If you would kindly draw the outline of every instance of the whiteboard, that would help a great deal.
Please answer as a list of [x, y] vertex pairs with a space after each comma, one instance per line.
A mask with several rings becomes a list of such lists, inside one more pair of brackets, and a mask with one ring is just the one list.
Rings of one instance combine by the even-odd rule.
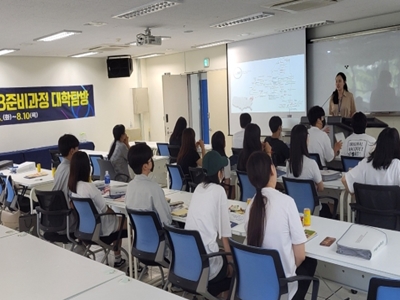
[[400, 112], [400, 32], [387, 32], [377, 34], [330, 41], [315, 42], [307, 45], [308, 103], [308, 108], [317, 105], [323, 106], [327, 114], [329, 109], [329, 101], [325, 103], [335, 89], [335, 77], [338, 72], [343, 72], [347, 77], [348, 90], [353, 93], [355, 99], [357, 111], [367, 112]]

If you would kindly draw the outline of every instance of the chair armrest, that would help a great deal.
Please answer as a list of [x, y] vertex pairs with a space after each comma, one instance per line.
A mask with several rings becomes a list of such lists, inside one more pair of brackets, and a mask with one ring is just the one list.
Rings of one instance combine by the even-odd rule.
[[300, 281], [311, 281], [313, 282], [312, 291], [311, 300], [317, 300], [318, 296], [319, 284], [319, 279], [315, 277], [308, 276], [304, 276], [300, 275], [302, 276], [296, 276], [285, 278], [283, 278], [279, 279], [281, 285], [284, 284], [291, 282]]
[[64, 215], [68, 215], [70, 214], [72, 210], [68, 209], [68, 210], [49, 211], [43, 210], [43, 209], [39, 207], [35, 207], [36, 211], [42, 213], [40, 214], [51, 216]]
[[367, 213], [376, 214], [386, 216], [395, 216], [400, 215], [400, 211], [396, 210], [376, 210], [364, 207], [356, 203], [351, 203], [350, 206], [353, 212], [354, 211], [359, 210], [359, 211]]
[[233, 254], [230, 252], [213, 252], [215, 253], [205, 254], [207, 255], [202, 255], [203, 258], [210, 258], [218, 256], [228, 256]]

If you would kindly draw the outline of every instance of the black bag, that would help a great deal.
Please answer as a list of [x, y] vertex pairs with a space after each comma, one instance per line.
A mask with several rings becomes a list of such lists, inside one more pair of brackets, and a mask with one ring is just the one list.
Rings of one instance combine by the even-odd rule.
[[28, 214], [21, 215], [19, 218], [19, 231], [22, 232], [26, 232], [35, 236], [39, 236], [37, 234], [37, 214], [32, 214], [28, 213]]

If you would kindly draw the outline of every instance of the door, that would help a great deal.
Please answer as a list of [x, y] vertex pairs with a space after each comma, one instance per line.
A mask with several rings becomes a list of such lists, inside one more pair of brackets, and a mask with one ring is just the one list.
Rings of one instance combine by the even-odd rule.
[[169, 138], [172, 133], [177, 119], [182, 116], [186, 119], [189, 125], [189, 105], [188, 84], [187, 75], [162, 75], [163, 93], [164, 111], [165, 133], [166, 142], [168, 142]]

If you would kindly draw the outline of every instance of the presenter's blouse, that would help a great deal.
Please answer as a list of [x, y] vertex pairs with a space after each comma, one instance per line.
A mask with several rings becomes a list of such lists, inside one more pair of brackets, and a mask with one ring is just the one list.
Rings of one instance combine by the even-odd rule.
[[353, 94], [350, 92], [344, 91], [342, 99], [339, 99], [339, 103], [334, 105], [333, 100], [333, 94], [331, 97], [329, 107], [329, 115], [334, 116], [341, 116], [347, 118], [351, 118], [356, 111], [356, 108]]

